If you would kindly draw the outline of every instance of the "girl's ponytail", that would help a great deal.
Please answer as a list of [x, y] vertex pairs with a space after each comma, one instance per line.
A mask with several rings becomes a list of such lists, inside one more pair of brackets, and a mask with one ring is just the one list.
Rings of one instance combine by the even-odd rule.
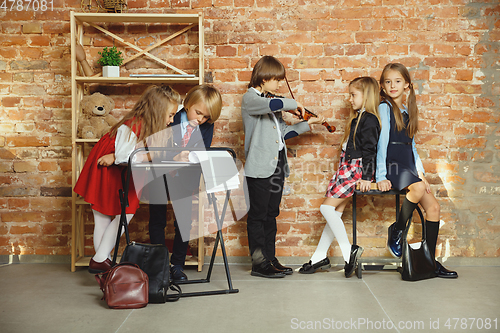
[[416, 102], [416, 97], [415, 92], [413, 86], [413, 85], [410, 81], [409, 86], [409, 94], [407, 104], [408, 104], [409, 122], [407, 130], [407, 133], [410, 138], [414, 137], [418, 131], [418, 108]]

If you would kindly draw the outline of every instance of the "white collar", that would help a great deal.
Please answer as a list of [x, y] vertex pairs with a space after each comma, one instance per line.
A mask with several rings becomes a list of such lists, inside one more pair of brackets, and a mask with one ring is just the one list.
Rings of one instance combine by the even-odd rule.
[[262, 95], [262, 92], [259, 91], [254, 87], [249, 88], [252, 89], [260, 96]]

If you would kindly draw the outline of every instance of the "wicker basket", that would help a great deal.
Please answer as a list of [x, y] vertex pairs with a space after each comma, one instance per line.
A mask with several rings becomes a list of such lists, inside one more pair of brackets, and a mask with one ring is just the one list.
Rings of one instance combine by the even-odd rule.
[[108, 11], [116, 12], [118, 13], [123, 11], [127, 11], [127, 4], [125, 0], [103, 0], [103, 7]]

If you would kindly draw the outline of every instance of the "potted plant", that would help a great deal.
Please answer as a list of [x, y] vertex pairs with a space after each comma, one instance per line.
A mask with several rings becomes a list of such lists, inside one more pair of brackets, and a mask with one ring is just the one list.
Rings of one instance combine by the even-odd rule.
[[112, 48], [104, 47], [103, 51], [97, 53], [102, 57], [97, 61], [103, 68], [102, 73], [103, 77], [120, 77], [119, 71], [119, 67], [123, 61], [122, 52], [117, 50], [115, 45]]

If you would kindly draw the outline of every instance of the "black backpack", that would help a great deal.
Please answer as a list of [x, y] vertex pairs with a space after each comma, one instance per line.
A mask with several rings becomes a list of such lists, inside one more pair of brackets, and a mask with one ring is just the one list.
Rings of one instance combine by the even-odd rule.
[[[117, 254], [119, 245], [122, 227], [126, 237], [127, 245], [119, 263], [126, 262], [137, 264], [141, 270], [147, 274], [149, 279], [149, 299], [148, 303], [164, 303], [167, 301], [177, 301], [181, 295], [181, 290], [179, 286], [174, 284], [170, 281], [170, 275], [169, 254], [168, 249], [165, 245], [153, 244], [145, 244], [130, 241], [128, 225], [126, 218], [126, 208], [128, 205], [128, 197], [124, 194], [128, 192], [128, 187], [129, 179], [125, 180], [125, 170], [130, 170], [130, 166], [122, 172], [122, 180], [125, 190], [120, 189], [119, 194], [121, 206], [121, 213], [113, 257], [113, 263], [116, 263]], [[166, 295], [169, 289], [178, 292], [174, 295]], [[130, 177], [130, 172], [128, 172], [126, 177]]]
[[[121, 258], [121, 262], [129, 262], [137, 264], [149, 277], [149, 303], [164, 303], [168, 301], [177, 301], [180, 297], [182, 292], [179, 286], [170, 281], [170, 275], [169, 254], [168, 249], [165, 245], [153, 244], [146, 244], [134, 242], [130, 242], [126, 247]], [[171, 295], [166, 295], [169, 289], [178, 293]]]

